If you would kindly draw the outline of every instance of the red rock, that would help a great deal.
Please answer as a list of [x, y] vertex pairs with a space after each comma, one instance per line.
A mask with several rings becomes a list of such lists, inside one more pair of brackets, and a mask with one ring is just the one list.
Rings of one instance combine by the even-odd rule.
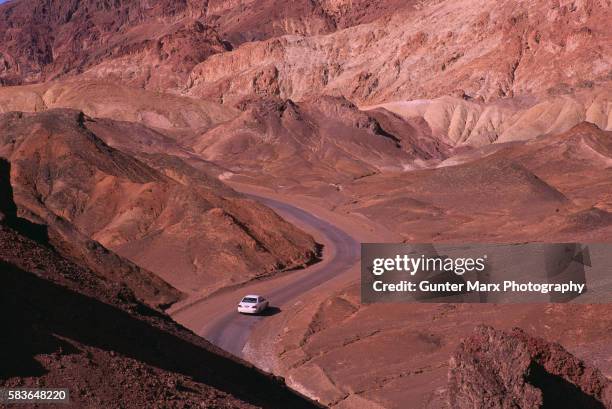
[[457, 351], [450, 360], [449, 369], [449, 404], [452, 409], [471, 408], [523, 408], [527, 409], [546, 408], [612, 408], [612, 401], [609, 400], [612, 384], [598, 369], [589, 366], [569, 353], [559, 344], [547, 342], [543, 339], [531, 336], [521, 329], [515, 329], [509, 334], [482, 325], [476, 329], [473, 335], [463, 340]]

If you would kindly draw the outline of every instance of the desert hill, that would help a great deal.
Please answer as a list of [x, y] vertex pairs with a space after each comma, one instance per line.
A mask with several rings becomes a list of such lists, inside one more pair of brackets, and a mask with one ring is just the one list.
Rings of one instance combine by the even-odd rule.
[[[22, 86], [8, 87], [0, 87], [0, 112], [20, 111], [27, 112], [38, 112], [55, 108], [66, 108], [77, 109], [92, 117], [113, 119], [117, 121], [136, 122], [163, 133], [165, 138], [172, 137], [189, 136], [196, 132], [203, 132], [223, 122], [233, 119], [241, 112], [237, 109], [206, 100], [130, 87], [116, 82], [104, 81], [86, 81], [80, 78], [73, 78], [60, 81]], [[151, 147], [157, 145], [150, 142]]]
[[[164, 162], [164, 157], [150, 159], [160, 170], [109, 146], [91, 130], [107, 134], [126, 131], [111, 121], [97, 122], [76, 111], [64, 110], [51, 110], [38, 114], [10, 113], [0, 116], [0, 152], [11, 164], [11, 178], [19, 212], [35, 222], [50, 225], [69, 225], [74, 234], [82, 234], [155, 273], [182, 291], [191, 292], [239, 282], [282, 268], [302, 265], [314, 257], [314, 243], [311, 238], [282, 220], [268, 209], [242, 197], [202, 171], [193, 168], [179, 159]], [[132, 128], [132, 132], [142, 127]]]
[[[498, 144], [494, 150], [486, 148], [470, 153], [467, 159], [452, 159], [436, 168], [411, 172], [407, 174], [381, 174], [364, 178], [347, 187], [345, 209], [366, 215], [405, 235], [406, 239], [419, 242], [431, 240], [465, 240], [476, 237], [480, 240], [498, 241], [551, 240], [604, 240], [610, 234], [610, 199], [609, 190], [612, 134], [588, 123], [581, 123], [563, 134], [542, 136], [527, 142]], [[380, 187], [384, 187], [385, 195], [380, 195]], [[397, 217], [389, 218], [390, 213]]]
[[[151, 272], [110, 251], [97, 242], [89, 238], [68, 221], [38, 207], [40, 213], [36, 213], [26, 206], [17, 207], [14, 200], [15, 192], [11, 183], [11, 164], [4, 159], [0, 157], [1, 187], [0, 219], [6, 226], [20, 231], [30, 239], [39, 244], [53, 246], [62, 258], [75, 262], [95, 273], [99, 279], [105, 280], [126, 286], [135, 294], [139, 301], [153, 308], [164, 309], [181, 299], [183, 294]], [[21, 256], [24, 261], [36, 260], [35, 256], [22, 251]]]
[[[55, 108], [79, 109], [89, 116], [143, 124], [148, 128], [124, 140], [123, 149], [132, 141], [143, 150], [165, 152], [187, 158], [208, 159], [218, 166], [218, 175], [229, 169], [256, 170], [283, 176], [279, 171], [297, 161], [312, 169], [285, 183], [292, 185], [310, 178], [318, 172], [334, 175], [335, 183], [347, 176], [358, 176], [379, 170], [416, 169], [435, 166], [447, 157], [446, 165], [476, 158], [481, 153], [472, 149], [506, 142], [525, 141], [544, 135], [559, 134], [584, 121], [594, 124], [604, 130], [611, 130], [612, 96], [609, 87], [596, 87], [569, 95], [547, 97], [541, 100], [533, 98], [513, 98], [485, 103], [447, 96], [431, 100], [397, 101], [359, 107], [342, 97], [319, 96], [299, 102], [255, 95], [240, 101], [233, 106], [193, 97], [148, 91], [106, 81], [88, 81], [77, 78], [52, 83], [0, 88], [0, 112], [21, 111], [37, 112]], [[325, 140], [333, 141], [325, 155], [315, 145]], [[296, 115], [284, 115], [289, 106]]]
[[477, 147], [497, 142], [506, 142], [528, 140], [544, 134], [558, 134], [566, 131], [583, 121], [593, 123], [603, 130], [612, 130], [611, 113], [612, 94], [609, 87], [591, 89], [569, 95], [553, 96], [537, 101], [533, 98], [511, 99], [485, 104], [454, 97], [444, 97], [431, 100], [403, 101], [395, 101], [363, 108], [364, 109], [382, 108], [394, 113], [403, 118], [423, 118], [431, 129], [433, 134], [441, 138], [446, 138], [449, 144], [459, 147], [466, 146]]
[[[317, 181], [326, 181], [328, 185], [338, 184], [386, 169], [402, 170], [416, 161], [433, 161], [445, 158], [447, 147], [423, 130], [387, 112], [364, 113], [344, 98], [322, 97], [315, 100], [298, 103], [273, 99], [258, 100], [245, 106], [243, 112], [236, 119], [225, 122], [190, 140], [180, 140], [182, 144], [189, 147], [202, 158], [221, 165], [234, 172], [259, 178], [264, 175], [273, 175], [280, 184], [290, 185], [299, 184], [314, 186]], [[393, 135], [387, 130], [400, 132]]]
[[63, 257], [51, 243], [34, 234], [39, 227], [16, 215], [6, 161], [0, 159], [0, 267], [3, 283], [0, 293], [3, 322], [11, 327], [0, 342], [0, 357], [3, 363], [0, 373], [0, 385], [7, 387], [70, 387], [71, 407], [114, 407], [118, 405], [139, 408], [147, 408], [158, 405], [176, 408], [186, 405], [235, 408], [317, 407], [311, 403], [287, 390], [282, 383], [227, 355], [172, 321], [165, 315], [141, 303], [129, 288], [112, 279], [104, 279], [94, 272]]

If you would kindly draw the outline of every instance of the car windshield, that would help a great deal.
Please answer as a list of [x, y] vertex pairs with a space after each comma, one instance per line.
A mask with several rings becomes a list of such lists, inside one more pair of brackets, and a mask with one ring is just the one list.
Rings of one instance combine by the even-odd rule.
[[251, 297], [246, 297], [244, 298], [243, 298], [242, 302], [247, 303], [257, 303], [257, 298]]

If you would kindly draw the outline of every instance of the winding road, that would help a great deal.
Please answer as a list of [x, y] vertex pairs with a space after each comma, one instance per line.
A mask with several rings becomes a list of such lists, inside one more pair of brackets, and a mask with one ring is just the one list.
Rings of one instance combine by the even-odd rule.
[[310, 290], [321, 285], [334, 278], [346, 273], [360, 260], [360, 243], [352, 236], [329, 222], [290, 204], [260, 196], [248, 195], [253, 199], [273, 209], [280, 215], [309, 231], [316, 231], [324, 245], [323, 260], [304, 269], [259, 282], [255, 282], [236, 289], [228, 290], [181, 308], [177, 312], [171, 313], [174, 319], [219, 347], [237, 356], [242, 356], [242, 351], [248, 340], [249, 336], [257, 324], [266, 318], [265, 314], [258, 316], [239, 315], [236, 311], [236, 305], [244, 294], [261, 294], [270, 300], [269, 314], [282, 312], [283, 308]]

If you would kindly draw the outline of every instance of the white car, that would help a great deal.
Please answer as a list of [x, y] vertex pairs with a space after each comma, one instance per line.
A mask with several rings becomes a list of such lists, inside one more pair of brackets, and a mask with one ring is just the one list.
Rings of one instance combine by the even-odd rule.
[[239, 313], [248, 314], [257, 314], [265, 310], [269, 307], [269, 302], [264, 297], [256, 295], [245, 295], [238, 305], [237, 310]]

